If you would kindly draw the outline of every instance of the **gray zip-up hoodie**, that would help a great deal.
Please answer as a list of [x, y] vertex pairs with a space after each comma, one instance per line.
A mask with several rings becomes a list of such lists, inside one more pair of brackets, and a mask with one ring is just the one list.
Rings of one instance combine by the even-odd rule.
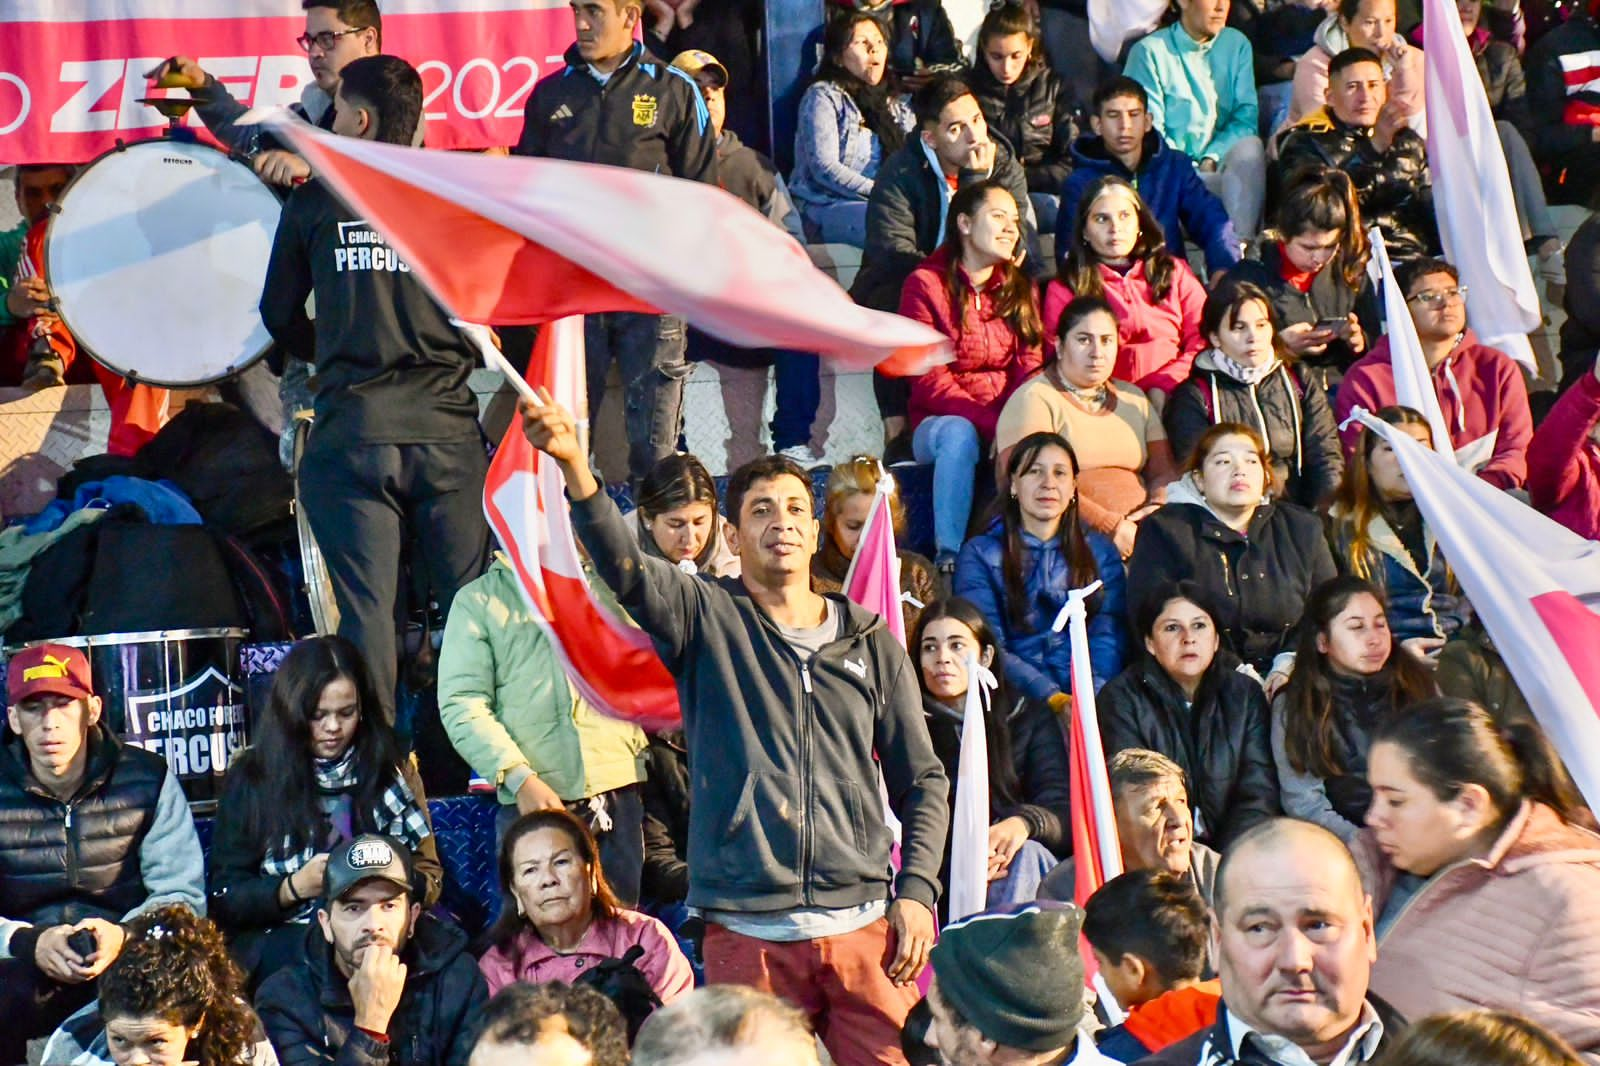
[[688, 857], [690, 906], [751, 914], [804, 907], [845, 908], [890, 896], [890, 835], [877, 793], [877, 753], [892, 808], [902, 823], [901, 866], [893, 892], [933, 907], [940, 890], [938, 877], [948, 823], [947, 780], [929, 739], [913, 664], [877, 616], [834, 596], [843, 617], [842, 634], [805, 665], [739, 580], [692, 577], [663, 560], [645, 556], [606, 492], [572, 504], [575, 530], [619, 602], [654, 641], [657, 652], [677, 681], [692, 771]]

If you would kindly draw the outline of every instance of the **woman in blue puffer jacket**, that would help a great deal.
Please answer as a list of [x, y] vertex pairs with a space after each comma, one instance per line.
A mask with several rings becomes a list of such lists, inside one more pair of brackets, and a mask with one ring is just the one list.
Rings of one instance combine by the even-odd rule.
[[1123, 668], [1125, 649], [1126, 580], [1121, 558], [1113, 542], [1099, 533], [1085, 531], [1078, 520], [1077, 459], [1069, 443], [1058, 434], [1040, 431], [1023, 438], [1012, 451], [1004, 484], [1009, 486], [996, 521], [962, 548], [956, 566], [953, 592], [975, 603], [1000, 639], [1005, 675], [1027, 695], [1062, 710], [1071, 691], [1071, 652], [1068, 631], [1051, 629], [1071, 590], [1102, 580], [1103, 586], [1088, 602], [1088, 635], [1092, 674], [1096, 691]]

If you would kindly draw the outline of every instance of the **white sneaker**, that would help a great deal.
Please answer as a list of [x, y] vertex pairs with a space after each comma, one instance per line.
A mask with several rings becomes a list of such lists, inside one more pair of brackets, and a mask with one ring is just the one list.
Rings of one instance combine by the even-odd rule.
[[781, 450], [776, 454], [791, 460], [808, 470], [824, 465], [823, 457], [814, 452], [808, 444], [795, 444]]

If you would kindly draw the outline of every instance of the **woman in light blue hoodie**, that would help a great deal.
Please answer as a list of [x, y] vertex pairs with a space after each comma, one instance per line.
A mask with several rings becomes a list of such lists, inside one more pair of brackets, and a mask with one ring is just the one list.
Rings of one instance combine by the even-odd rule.
[[865, 13], [845, 13], [831, 20], [824, 34], [824, 56], [813, 83], [801, 98], [790, 192], [800, 209], [809, 239], [860, 246], [864, 243], [867, 202], [881, 161], [903, 144], [915, 118], [901, 97], [894, 75], [887, 69], [887, 45], [881, 23]]

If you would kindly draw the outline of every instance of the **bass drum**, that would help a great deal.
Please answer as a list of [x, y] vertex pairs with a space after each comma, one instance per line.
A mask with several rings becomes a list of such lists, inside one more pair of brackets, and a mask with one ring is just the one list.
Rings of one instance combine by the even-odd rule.
[[81, 348], [98, 362], [129, 380], [185, 389], [227, 379], [262, 357], [271, 342], [258, 309], [280, 210], [278, 199], [246, 166], [215, 149], [185, 139], [163, 138], [119, 146], [95, 159], [77, 174], [55, 206], [44, 240], [45, 266], [59, 315]]
[[314, 627], [319, 635], [331, 635], [337, 633], [340, 617], [325, 559], [318, 546], [306, 513], [299, 481], [299, 468], [312, 425], [310, 412], [297, 412], [295, 416], [293, 456], [295, 475], [295, 491], [294, 508], [302, 568], [302, 589], [307, 599]]
[[104, 702], [103, 719], [107, 729], [128, 743], [162, 755], [184, 789], [192, 811], [200, 815], [213, 814], [229, 762], [250, 741], [249, 715], [239, 657], [248, 631], [234, 628], [159, 631], [60, 638], [52, 642], [83, 648], [89, 660], [93, 686]]

